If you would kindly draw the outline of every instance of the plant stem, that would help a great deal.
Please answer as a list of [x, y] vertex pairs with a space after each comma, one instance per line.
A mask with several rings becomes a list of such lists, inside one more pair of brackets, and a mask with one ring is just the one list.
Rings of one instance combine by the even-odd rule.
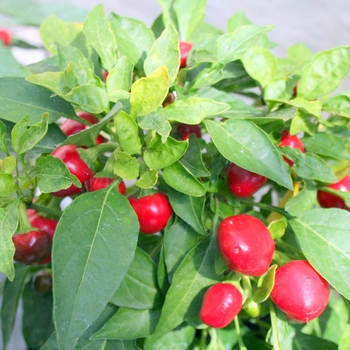
[[235, 326], [238, 338], [239, 349], [242, 350], [248, 350], [245, 345], [242, 338], [241, 333], [238, 317], [236, 316], [234, 319]]
[[28, 216], [26, 212], [27, 207], [26, 206], [25, 202], [21, 201], [19, 205], [19, 229], [21, 233], [25, 233], [29, 232], [32, 228], [32, 227], [29, 221]]
[[275, 308], [271, 301], [269, 301], [270, 317], [271, 321], [272, 335], [273, 339], [272, 344], [275, 350], [283, 350], [280, 340], [278, 330], [278, 319]]
[[282, 215], [288, 219], [291, 219], [292, 217], [291, 215], [287, 213], [284, 209], [274, 206], [264, 203], [259, 202], [255, 202], [251, 200], [247, 199], [240, 199], [240, 202], [244, 204], [252, 206], [256, 206], [262, 209], [278, 213]]
[[32, 202], [29, 206], [28, 209], [32, 209], [37, 211], [42, 212], [55, 217], [59, 218], [62, 214], [62, 212], [58, 210], [44, 206], [37, 204]]

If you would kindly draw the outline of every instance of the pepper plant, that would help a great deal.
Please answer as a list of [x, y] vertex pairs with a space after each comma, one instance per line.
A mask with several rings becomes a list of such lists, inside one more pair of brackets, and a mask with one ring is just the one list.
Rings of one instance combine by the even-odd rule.
[[[350, 187], [332, 186], [348, 176], [350, 161], [350, 90], [339, 91], [339, 86], [350, 70], [350, 47], [337, 47], [313, 54], [303, 43], [291, 46], [283, 59], [273, 54], [275, 44], [268, 39], [273, 25], [259, 26], [251, 22], [242, 11], [231, 15], [224, 31], [204, 22], [207, 1], [161, 0], [163, 11], [150, 28], [138, 19], [107, 13], [102, 5], [98, 5], [79, 22], [64, 20], [53, 14], [40, 22], [40, 35], [47, 58], [26, 66], [17, 63], [10, 50], [19, 43], [15, 39], [0, 46], [2, 61], [0, 85], [0, 271], [6, 278], [2, 290], [1, 320], [3, 350], [8, 346], [20, 298], [23, 306], [23, 335], [29, 349], [46, 350], [101, 349], [198, 349], [350, 349], [349, 303], [350, 295]], [[287, 282], [283, 279], [291, 265], [296, 267]], [[33, 234], [39, 242], [34, 247], [27, 234]], [[326, 206], [316, 198], [329, 194]], [[47, 232], [44, 243], [36, 232]]]

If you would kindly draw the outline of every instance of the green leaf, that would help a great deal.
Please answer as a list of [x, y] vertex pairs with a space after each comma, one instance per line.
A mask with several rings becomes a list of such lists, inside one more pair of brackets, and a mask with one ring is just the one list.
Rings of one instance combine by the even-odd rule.
[[75, 349], [94, 350], [98, 350], [105, 349], [104, 345], [108, 344], [106, 340], [90, 340], [91, 336], [97, 332], [117, 311], [118, 307], [108, 302], [107, 304], [102, 312], [89, 328], [85, 331], [82, 337], [80, 337], [76, 345]]
[[97, 123], [92, 125], [87, 129], [83, 130], [78, 133], [68, 136], [62, 144], [65, 145], [74, 144], [78, 146], [92, 146], [96, 145], [96, 139], [103, 128], [123, 107], [121, 102], [119, 102], [114, 105], [109, 113], [105, 116]]
[[44, 87], [48, 89], [56, 94], [61, 97], [70, 92], [70, 88], [67, 84], [63, 72], [46, 72], [42, 73], [30, 75], [25, 78], [28, 82]]
[[160, 314], [160, 310], [138, 310], [126, 308], [120, 308], [114, 316], [109, 320], [105, 324], [100, 331], [95, 334], [91, 339], [116, 339], [129, 340], [148, 337], [154, 330], [159, 320]]
[[18, 187], [15, 181], [15, 180], [11, 174], [4, 173], [0, 173], [0, 196], [7, 196], [18, 190]]
[[[56, 123], [53, 123], [48, 125], [48, 130], [43, 139], [36, 144], [33, 149], [31, 149], [28, 153], [36, 152], [41, 154], [42, 153], [51, 153], [57, 146], [57, 145], [62, 143], [67, 138], [60, 128]], [[7, 144], [11, 144], [11, 132], [13, 128], [16, 124], [4, 120], [3, 123], [6, 127], [7, 131], [6, 132], [5, 140]]]
[[287, 52], [287, 57], [290, 59], [298, 61], [298, 60], [302, 60], [308, 63], [309, 62], [313, 59], [314, 55], [314, 53], [303, 43], [298, 43], [288, 47]]
[[242, 58], [245, 53], [247, 49], [258, 44], [263, 35], [273, 29], [273, 26], [268, 26], [262, 27], [251, 24], [252, 25], [247, 25], [238, 27], [235, 31], [231, 33], [223, 34], [217, 41], [217, 45], [215, 55], [220, 58], [220, 62], [225, 63], [225, 64]]
[[64, 71], [70, 63], [73, 63], [87, 68], [94, 69], [94, 65], [92, 61], [85, 56], [83, 52], [79, 49], [73, 46], [65, 46], [61, 45], [58, 43], [56, 43], [57, 48], [57, 52], [59, 60], [59, 67], [61, 71]]
[[29, 73], [36, 74], [42, 73], [50, 71], [52, 72], [56, 72], [60, 71], [59, 66], [59, 61], [57, 56], [52, 56], [45, 58], [35, 63], [31, 63], [31, 64], [25, 66]]
[[109, 98], [106, 90], [90, 84], [86, 84], [74, 88], [67, 94], [63, 96], [65, 100], [77, 105], [83, 110], [89, 112], [93, 114], [97, 114], [105, 112], [109, 112], [110, 108], [109, 103]]
[[321, 350], [337, 350], [338, 348], [337, 344], [334, 343], [316, 336], [305, 334], [301, 332], [297, 332], [296, 336], [293, 339], [293, 348], [294, 346], [297, 348], [305, 350], [312, 350], [316, 349]]
[[288, 200], [285, 206], [285, 210], [290, 214], [298, 217], [302, 216], [305, 211], [311, 209], [316, 202], [317, 190], [315, 186], [312, 181], [304, 181], [304, 185], [301, 191], [295, 196]]
[[65, 210], [57, 226], [53, 248], [54, 314], [54, 319], [56, 328], [59, 347], [63, 349], [72, 349], [87, 327], [89, 327], [101, 313], [110, 299], [121, 283], [133, 260], [136, 247], [139, 230], [138, 220], [127, 199], [119, 193], [117, 183], [103, 190], [83, 194], [75, 199]]
[[195, 336], [196, 329], [192, 326], [186, 323], [176, 328], [172, 331], [167, 333], [154, 342], [152, 341], [148, 342], [149, 338], [146, 338], [145, 345], [145, 350], [161, 350], [165, 349], [170, 350], [185, 350], [189, 349]]
[[339, 347], [338, 350], [347, 350], [349, 348], [350, 344], [350, 325], [349, 322], [346, 326], [345, 330], [341, 339], [339, 343]]
[[156, 308], [162, 305], [163, 299], [162, 295], [160, 293], [157, 283], [157, 269], [156, 265], [147, 253], [137, 247], [135, 253], [135, 257], [123, 281], [118, 289], [111, 298], [110, 302], [121, 307], [137, 309], [149, 309]]
[[153, 188], [156, 184], [158, 180], [159, 174], [157, 170], [147, 170], [147, 171], [141, 174], [140, 178], [136, 181], [136, 185], [141, 188], [145, 189], [149, 189]]
[[126, 56], [122, 56], [117, 59], [115, 66], [109, 72], [106, 81], [108, 95], [113, 95], [113, 90], [122, 90], [129, 91], [132, 85], [133, 66], [130, 62]]
[[137, 118], [137, 121], [140, 127], [140, 128], [148, 130], [153, 130], [157, 132], [161, 137], [162, 135], [162, 142], [165, 143], [172, 129], [171, 125], [170, 124], [164, 115], [158, 115], [158, 113], [151, 113], [145, 116], [141, 116]]
[[[63, 73], [65, 81], [71, 90], [72, 89], [78, 87], [82, 85], [90, 85], [95, 86], [99, 88], [104, 88], [104, 84], [99, 77], [95, 75], [94, 70], [88, 67], [78, 64], [72, 63], [74, 62], [69, 62]], [[68, 91], [66, 94], [70, 92]]]
[[57, 337], [56, 332], [53, 332], [51, 336], [50, 336], [46, 342], [40, 349], [41, 350], [59, 350], [58, 344], [57, 341]]
[[253, 23], [246, 17], [246, 12], [245, 10], [241, 10], [237, 12], [230, 17], [227, 24], [227, 32], [234, 32], [238, 27], [251, 24]]
[[280, 156], [277, 149], [270, 139], [268, 135], [251, 121], [238, 119], [231, 119], [224, 123], [219, 123], [214, 121], [206, 120], [205, 124], [210, 135], [219, 151], [225, 158], [243, 168], [262, 175], [289, 189], [293, 189], [292, 181], [283, 161]]
[[2, 172], [9, 174], [12, 174], [13, 172], [16, 168], [17, 163], [16, 158], [15, 156], [7, 156], [9, 157], [5, 157], [1, 162], [0, 160], [1, 165], [0, 167]]
[[14, 327], [17, 311], [18, 303], [20, 298], [27, 274], [30, 270], [30, 266], [16, 264], [15, 269], [15, 279], [11, 282], [8, 278], [5, 282], [2, 298], [1, 309], [2, 338], [3, 344], [3, 348], [5, 349], [10, 339]]
[[162, 66], [166, 67], [169, 75], [169, 85], [172, 86], [177, 76], [180, 64], [179, 39], [178, 34], [175, 28], [171, 23], [165, 29], [160, 36], [154, 43], [144, 63], [144, 70], [147, 76], [149, 76], [157, 69]]
[[137, 159], [129, 154], [121, 151], [116, 151], [115, 154], [114, 173], [122, 178], [127, 180], [131, 180], [137, 178], [139, 174], [139, 171], [140, 165]]
[[310, 100], [316, 99], [319, 97], [327, 95], [336, 90], [342, 81], [348, 74], [350, 67], [350, 47], [339, 47], [323, 51], [317, 54], [313, 59], [305, 68], [298, 84], [297, 96]]
[[57, 55], [58, 50], [56, 44], [57, 42], [63, 46], [76, 46], [82, 49], [82, 47], [86, 46], [86, 39], [82, 31], [82, 23], [69, 23], [64, 21], [60, 19], [55, 15], [51, 15], [46, 18], [40, 25], [40, 36], [43, 44], [48, 51], [54, 55]]
[[323, 110], [332, 114], [348, 118], [350, 118], [350, 98], [347, 96], [342, 95], [340, 96], [333, 96], [325, 100], [323, 104]]
[[350, 253], [349, 241], [347, 238], [350, 233], [350, 213], [344, 210], [338, 209], [325, 209], [317, 208], [305, 212], [303, 216], [290, 221], [291, 226], [298, 239], [302, 251], [306, 258], [315, 269], [340, 293], [346, 298], [350, 299], [349, 286], [349, 281], [343, 277], [350, 272]]
[[337, 178], [330, 167], [323, 159], [316, 155], [312, 153], [303, 153], [297, 149], [293, 149], [289, 147], [283, 147], [282, 152], [290, 158], [295, 162], [293, 169], [301, 178], [306, 179], [311, 179], [323, 182], [329, 183], [333, 183], [337, 181]]
[[258, 283], [258, 287], [255, 291], [253, 296], [253, 300], [257, 303], [261, 303], [267, 300], [274, 286], [275, 278], [275, 274], [277, 267], [277, 265], [272, 265], [264, 276], [260, 278]]
[[31, 126], [28, 129], [28, 125], [31, 119], [28, 117], [23, 118], [19, 123], [15, 125], [11, 132], [12, 144], [13, 149], [19, 154], [23, 154], [30, 150], [42, 140], [46, 134], [48, 129], [48, 122], [49, 116], [46, 114], [44, 114], [41, 121], [36, 124]]
[[128, 114], [121, 110], [114, 118], [114, 124], [118, 137], [120, 145], [123, 151], [130, 154], [140, 153], [141, 149], [141, 142], [138, 133], [138, 126], [134, 119], [129, 116]]
[[210, 173], [206, 167], [203, 161], [201, 149], [198, 140], [194, 134], [191, 134], [189, 138], [189, 147], [184, 155], [180, 160], [183, 166], [187, 169], [197, 178], [206, 177], [210, 176]]
[[0, 208], [0, 272], [4, 274], [10, 281], [14, 281], [15, 275], [14, 261], [13, 259], [15, 251], [14, 245], [12, 241], [12, 237], [16, 231], [18, 223], [19, 218], [18, 213], [18, 201], [15, 201], [6, 208]]
[[190, 41], [194, 32], [199, 26], [205, 18], [205, 12], [207, 4], [207, 0], [198, 0], [189, 2], [185, 0], [175, 0], [173, 3], [173, 8], [176, 15], [177, 20], [179, 29], [180, 38], [184, 41]]
[[264, 87], [273, 80], [274, 76], [277, 66], [277, 62], [276, 57], [272, 54], [270, 50], [258, 46], [254, 46], [246, 50], [242, 58], [242, 62], [247, 72], [254, 80], [258, 81], [261, 86]]
[[131, 64], [136, 67], [138, 71], [142, 73], [144, 61], [152, 46], [155, 39], [152, 30], [145, 24], [141, 21], [133, 18], [123, 17], [113, 13], [110, 16], [111, 27], [116, 39], [119, 53], [126, 56]]
[[349, 159], [347, 152], [346, 146], [344, 142], [340, 137], [324, 132], [319, 132], [314, 135], [309, 137], [304, 137], [302, 140], [303, 143], [308, 152], [314, 153], [323, 156], [329, 157], [340, 160]]
[[171, 187], [180, 192], [187, 194], [187, 195], [197, 197], [204, 196], [206, 192], [204, 185], [197, 179], [184, 167], [180, 161], [177, 161], [168, 166], [163, 169], [163, 178], [166, 183]]
[[132, 85], [131, 90], [130, 102], [131, 104], [131, 115], [134, 119], [138, 116], [143, 116], [155, 111], [157, 107], [161, 105], [168, 93], [169, 85], [169, 77], [168, 72], [165, 66], [159, 66], [152, 74], [147, 77], [142, 78], [138, 80]]
[[187, 124], [193, 125], [198, 124], [204, 120], [208, 116], [215, 116], [219, 115], [225, 111], [229, 109], [229, 105], [212, 100], [204, 98], [190, 98], [185, 100], [178, 100], [158, 112], [158, 115], [166, 117], [169, 121], [175, 121]]
[[89, 14], [85, 20], [83, 24], [83, 31], [87, 38], [89, 43], [96, 51], [101, 58], [102, 66], [108, 71], [112, 69], [115, 64], [117, 60], [117, 45], [115, 37], [110, 25], [109, 20], [106, 15], [104, 7], [102, 4], [98, 4]]
[[52, 123], [61, 117], [74, 118], [75, 114], [72, 105], [58, 96], [52, 97], [52, 92], [45, 88], [25, 81], [23, 78], [0, 78], [0, 118], [16, 123], [20, 121], [25, 115], [30, 115], [30, 126], [37, 123], [41, 120], [43, 113], [49, 113], [49, 123]]
[[199, 238], [198, 233], [188, 224], [177, 216], [171, 226], [167, 227], [164, 234], [164, 251], [165, 261], [168, 273], [169, 282], [172, 283], [173, 276], [176, 271], [178, 267], [189, 251], [193, 249], [197, 245]]
[[17, 77], [23, 77], [27, 74], [25, 70], [16, 60], [12, 53], [12, 49], [1, 44], [0, 49], [1, 64], [0, 67], [0, 77], [10, 77], [8, 76]]
[[78, 178], [70, 172], [64, 162], [61, 159], [48, 155], [43, 157], [38, 160], [37, 165], [38, 188], [44, 193], [50, 193], [58, 191], [62, 189], [66, 189], [73, 184], [80, 189], [81, 184]]
[[31, 279], [26, 285], [23, 291], [22, 297], [23, 303], [23, 307], [22, 330], [25, 341], [28, 347], [32, 349], [38, 349], [45, 344], [48, 338], [50, 337], [54, 330], [54, 326], [52, 318], [53, 297], [51, 291], [44, 295], [40, 295], [33, 287]]
[[229, 93], [216, 89], [212, 87], [208, 87], [201, 89], [198, 93], [198, 95], [203, 98], [208, 98], [217, 102], [222, 102], [229, 105], [231, 109], [227, 109], [224, 113], [225, 116], [243, 117], [247, 114], [247, 117], [251, 117], [255, 115], [261, 115], [261, 113], [257, 111], [254, 107], [250, 106], [243, 101], [239, 98]]
[[321, 119], [322, 103], [322, 102], [318, 100], [310, 101], [307, 100], [299, 97], [297, 97], [293, 99], [288, 101], [278, 101], [281, 102], [285, 103], [288, 105], [296, 107], [307, 113], [312, 115], [316, 117], [317, 118]]
[[171, 188], [168, 188], [167, 191], [171, 206], [176, 214], [177, 215], [188, 224], [197, 232], [202, 235], [206, 235], [206, 231], [203, 224], [202, 217], [204, 209], [205, 203], [205, 196], [197, 197], [189, 196], [175, 190]]
[[160, 320], [155, 331], [150, 337], [149, 341], [155, 341], [165, 334], [172, 330], [191, 317], [198, 318], [199, 311], [204, 293], [207, 287], [220, 280], [219, 276], [216, 274], [215, 269], [216, 246], [215, 239], [207, 237], [189, 252], [176, 271], [173, 277], [173, 281], [167, 293]]
[[6, 140], [7, 128], [5, 124], [0, 119], [0, 150], [3, 151], [7, 156], [9, 153], [9, 152]]
[[286, 218], [282, 217], [283, 218], [279, 219], [273, 221], [269, 223], [268, 228], [269, 231], [274, 240], [281, 238], [285, 233], [286, 229], [288, 225]]
[[161, 169], [169, 166], [174, 163], [182, 157], [186, 151], [188, 146], [188, 142], [184, 141], [178, 141], [170, 137], [168, 137], [165, 143], [162, 143], [160, 136], [155, 135], [150, 144], [144, 153], [144, 160], [147, 166], [151, 169]]

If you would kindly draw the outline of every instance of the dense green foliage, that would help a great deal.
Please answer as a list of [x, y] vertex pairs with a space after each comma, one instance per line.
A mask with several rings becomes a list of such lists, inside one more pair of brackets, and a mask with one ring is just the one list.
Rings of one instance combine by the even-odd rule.
[[[241, 12], [231, 15], [225, 32], [203, 21], [207, 0], [160, 0], [163, 12], [150, 28], [137, 19], [106, 13], [103, 5], [98, 5], [79, 22], [73, 22], [56, 8], [58, 15], [44, 16], [37, 22], [18, 16], [6, 0], [0, 8], [20, 23], [40, 26], [40, 37], [48, 58], [27, 66], [20, 65], [12, 54], [12, 46], [31, 47], [14, 39], [11, 45], [0, 44], [0, 270], [6, 277], [3, 287], [1, 313], [3, 346], [5, 350], [12, 333], [19, 299], [23, 298], [23, 335], [30, 349], [54, 350], [163, 349], [277, 349], [349, 349], [350, 251], [350, 188], [342, 190], [326, 187], [347, 175], [350, 163], [350, 90], [338, 92], [338, 88], [350, 69], [350, 47], [338, 47], [314, 54], [303, 43], [290, 47], [285, 58], [275, 57], [268, 35], [273, 26], [256, 26]], [[307, 323], [290, 322], [269, 297], [274, 285], [275, 269], [289, 261], [306, 259], [331, 287], [331, 296], [326, 310], [317, 318]], [[267, 227], [274, 240], [275, 249], [269, 269], [260, 276], [242, 275], [229, 269], [218, 251], [216, 235], [219, 224], [227, 217], [244, 213], [256, 217]], [[58, 220], [50, 261], [25, 266], [14, 261], [13, 235], [32, 230], [26, 209], [34, 209], [43, 217]], [[227, 327], [219, 329], [206, 326], [199, 317], [204, 292], [217, 282], [233, 283], [243, 295], [243, 309]], [[172, 214], [165, 228], [155, 234], [143, 234], [129, 198], [147, 196], [156, 192], [164, 192], [170, 203]], [[96, 176], [117, 179], [108, 187], [90, 192], [63, 160], [50, 154], [60, 145], [78, 145], [79, 155]], [[230, 192], [226, 172], [232, 164], [267, 178], [260, 190], [243, 198]], [[344, 199], [344, 208], [322, 208], [316, 198], [320, 189]], [[33, 282], [40, 271], [51, 274], [53, 287], [38, 293]], [[69, 137], [59, 128], [67, 118], [89, 126]], [[284, 132], [299, 136], [306, 150], [279, 145]], [[81, 189], [68, 206], [61, 205], [63, 198], [54, 194], [73, 185]], [[177, 129], [179, 124], [198, 125], [201, 138], [193, 134], [183, 140]], [[184, 67], [180, 68], [180, 40], [193, 44]], [[77, 116], [82, 110], [98, 118], [93, 126]], [[118, 186], [123, 180], [127, 185], [126, 195], [121, 193]], [[97, 135], [104, 137], [104, 142], [96, 144]], [[162, 105], [170, 93], [170, 103]]]

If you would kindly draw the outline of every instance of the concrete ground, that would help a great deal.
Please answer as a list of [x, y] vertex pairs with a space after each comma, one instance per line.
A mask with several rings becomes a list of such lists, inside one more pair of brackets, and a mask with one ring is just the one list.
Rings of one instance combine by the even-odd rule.
[[[349, 19], [350, 7], [350, 0], [310, 0], [306, 1], [284, 0], [247, 0], [243, 1], [223, 0], [208, 0], [206, 18], [207, 22], [224, 30], [228, 19], [236, 12], [244, 9], [248, 18], [257, 25], [275, 25], [275, 29], [269, 33], [270, 39], [280, 44], [273, 52], [279, 57], [285, 57], [288, 46], [302, 42], [315, 53], [331, 48], [350, 44], [350, 23]], [[104, 4], [107, 13], [112, 12], [125, 16], [133, 17], [144, 21], [147, 25], [151, 25], [153, 21], [161, 12], [161, 8], [156, 0], [34, 0], [38, 3], [67, 3], [67, 11], [69, 11], [69, 4], [73, 4], [89, 10], [99, 3]], [[17, 319], [15, 331], [7, 350], [26, 350], [21, 334], [20, 327], [20, 318]], [[17, 35], [38, 40], [37, 31], [29, 29]], [[26, 56], [27, 64], [41, 59], [40, 54], [34, 53]], [[349, 76], [342, 85], [341, 89], [350, 88], [350, 81]]]

